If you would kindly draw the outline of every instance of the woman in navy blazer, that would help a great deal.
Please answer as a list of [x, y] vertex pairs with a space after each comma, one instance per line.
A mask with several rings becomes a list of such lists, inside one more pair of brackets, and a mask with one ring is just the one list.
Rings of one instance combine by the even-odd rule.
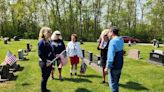
[[52, 68], [52, 64], [48, 63], [49, 62], [54, 59], [53, 49], [51, 45], [49, 40], [51, 36], [51, 29], [48, 27], [42, 27], [39, 34], [38, 50], [39, 62], [39, 63], [41, 70], [42, 74], [41, 87], [41, 92], [49, 92], [49, 91], [46, 87], [48, 78], [50, 75], [51, 70]]

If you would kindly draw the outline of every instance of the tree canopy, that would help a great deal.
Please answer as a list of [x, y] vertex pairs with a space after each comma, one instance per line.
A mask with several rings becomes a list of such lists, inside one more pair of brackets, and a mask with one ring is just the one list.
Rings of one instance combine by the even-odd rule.
[[118, 27], [121, 31], [121, 35], [131, 36], [139, 39], [143, 42], [148, 42], [155, 38], [159, 40], [164, 40], [164, 0], [0, 0], [0, 36], [4, 36], [12, 37], [16, 35], [22, 37], [20, 38], [36, 39], [41, 26], [47, 26], [51, 27], [53, 31], [57, 30], [61, 31], [64, 39], [67, 41], [72, 33], [77, 33], [80, 39], [88, 41], [96, 41], [98, 38], [102, 30], [110, 24]]

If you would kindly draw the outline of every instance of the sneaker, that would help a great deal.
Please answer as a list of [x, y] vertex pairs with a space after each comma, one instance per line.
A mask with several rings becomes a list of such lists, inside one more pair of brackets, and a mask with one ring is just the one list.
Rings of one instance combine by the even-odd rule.
[[77, 73], [74, 74], [77, 75]]

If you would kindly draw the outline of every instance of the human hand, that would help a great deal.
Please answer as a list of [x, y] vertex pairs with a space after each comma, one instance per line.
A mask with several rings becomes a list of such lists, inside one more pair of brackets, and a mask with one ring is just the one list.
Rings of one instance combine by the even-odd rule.
[[108, 68], [106, 68], [104, 70], [106, 74], [108, 72]]
[[60, 54], [56, 54], [56, 57], [60, 56], [58, 55]]
[[51, 66], [51, 61], [49, 60], [47, 60], [46, 65], [47, 67]]

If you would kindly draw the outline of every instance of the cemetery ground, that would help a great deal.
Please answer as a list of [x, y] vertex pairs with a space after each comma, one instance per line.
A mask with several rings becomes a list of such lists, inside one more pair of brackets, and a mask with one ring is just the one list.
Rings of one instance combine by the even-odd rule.
[[[125, 61], [120, 81], [120, 92], [163, 92], [164, 90], [164, 67], [162, 66], [152, 64], [147, 62], [150, 53], [152, 49], [156, 49], [152, 46], [146, 46], [136, 45], [129, 47], [125, 44], [125, 50], [127, 51], [130, 49], [139, 49], [141, 52], [141, 59], [139, 60], [135, 60], [125, 57], [124, 61]], [[28, 54], [27, 58], [30, 60], [26, 61], [18, 61], [21, 67], [24, 67], [22, 71], [19, 71], [13, 74], [16, 76], [15, 80], [8, 81], [0, 83], [0, 92], [40, 92], [41, 71], [38, 64], [37, 44], [37, 40], [30, 40], [12, 41], [5, 45], [1, 39], [0, 44], [0, 64], [4, 59], [6, 55], [8, 49], [9, 50], [18, 57], [18, 50], [21, 49], [26, 49], [26, 44], [28, 43], [32, 44], [32, 51]], [[47, 87], [52, 91], [50, 92], [110, 92], [110, 88], [109, 88], [107, 83], [105, 84], [101, 84], [102, 78], [101, 79], [101, 74], [92, 69], [88, 66], [87, 70], [86, 75], [80, 75], [79, 72], [78, 72], [78, 76], [74, 76], [70, 79], [69, 68], [69, 62], [63, 69], [62, 76], [63, 74], [64, 81], [61, 82], [58, 78], [58, 72], [56, 68], [55, 75], [55, 80], [50, 80], [50, 78], [49, 78]], [[80, 46], [86, 50], [92, 51], [95, 54], [99, 54], [99, 52], [97, 49], [97, 44], [99, 43], [93, 42], [84, 42], [84, 44]], [[164, 46], [159, 48], [158, 49], [164, 50]], [[80, 67], [80, 63], [78, 66], [78, 71], [79, 71]]]

